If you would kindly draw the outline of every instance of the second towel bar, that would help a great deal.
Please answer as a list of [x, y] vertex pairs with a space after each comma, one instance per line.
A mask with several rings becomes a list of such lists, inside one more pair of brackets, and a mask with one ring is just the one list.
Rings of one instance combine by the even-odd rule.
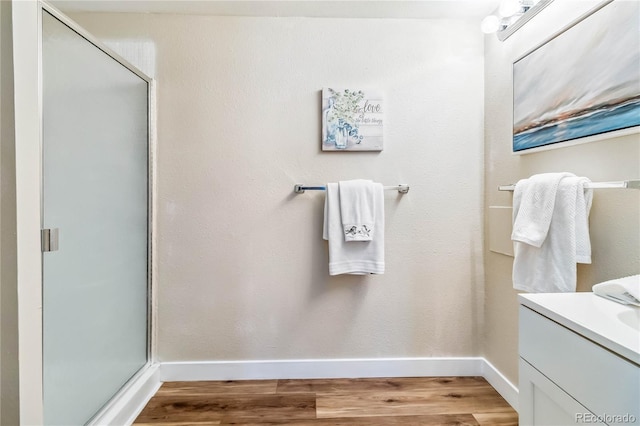
[[[326, 186], [321, 185], [317, 185], [309, 186], [302, 184], [295, 184], [294, 187], [294, 192], [300, 194], [305, 192], [305, 190], [326, 190]], [[408, 193], [410, 188], [409, 184], [401, 184], [393, 186], [384, 186], [383, 188], [386, 190], [397, 190], [399, 193], [404, 194]]]
[[[640, 180], [629, 180], [625, 181], [601, 182], [592, 182], [584, 186], [589, 189], [640, 189]], [[515, 191], [515, 184], [510, 185], [501, 185], [497, 187], [499, 191]]]

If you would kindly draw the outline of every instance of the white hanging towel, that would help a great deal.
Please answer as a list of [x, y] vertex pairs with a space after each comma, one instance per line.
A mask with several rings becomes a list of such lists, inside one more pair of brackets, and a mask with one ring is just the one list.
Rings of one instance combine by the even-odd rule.
[[592, 201], [592, 190], [584, 187], [590, 180], [568, 173], [533, 175], [530, 179], [521, 180], [516, 184], [513, 203], [514, 227], [512, 235], [515, 256], [513, 268], [513, 284], [515, 289], [534, 293], [545, 292], [570, 292], [576, 290], [576, 263], [591, 263], [591, 249], [588, 224], [588, 218]]
[[558, 186], [563, 177], [576, 176], [570, 173], [547, 173], [534, 175], [527, 179], [520, 180], [516, 185], [514, 192], [513, 204], [514, 224], [513, 222], [512, 240], [528, 244], [539, 248], [546, 238], [554, 211]]
[[338, 183], [327, 183], [324, 214], [323, 239], [328, 240], [329, 252], [329, 275], [350, 274], [362, 275], [367, 274], [383, 274], [385, 269], [384, 252], [384, 208], [383, 185], [376, 183], [372, 184], [375, 186], [373, 201], [375, 217], [373, 225], [375, 230], [375, 238], [370, 241], [345, 242], [344, 231], [342, 224], [340, 201], [340, 189]]
[[339, 183], [340, 212], [345, 241], [372, 241], [375, 229], [375, 204], [374, 200], [378, 186], [374, 184], [371, 180], [357, 179], [359, 180], [341, 181]]

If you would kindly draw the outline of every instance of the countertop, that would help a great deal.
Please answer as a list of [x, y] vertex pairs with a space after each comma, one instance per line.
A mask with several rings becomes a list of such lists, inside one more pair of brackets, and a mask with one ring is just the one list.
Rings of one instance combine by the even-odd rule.
[[640, 365], [640, 308], [629, 305], [623, 305], [606, 299], [589, 292], [581, 293], [557, 293], [523, 294], [518, 295], [521, 304], [539, 313], [636, 364]]

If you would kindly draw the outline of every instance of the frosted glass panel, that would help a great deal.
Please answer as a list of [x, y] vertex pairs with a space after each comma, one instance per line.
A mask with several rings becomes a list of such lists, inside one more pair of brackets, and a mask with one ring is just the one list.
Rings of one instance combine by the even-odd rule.
[[59, 250], [43, 254], [44, 423], [52, 425], [80, 425], [86, 423], [147, 361], [147, 246], [148, 192], [147, 83], [48, 13], [43, 11], [43, 218], [44, 228], [59, 228]]

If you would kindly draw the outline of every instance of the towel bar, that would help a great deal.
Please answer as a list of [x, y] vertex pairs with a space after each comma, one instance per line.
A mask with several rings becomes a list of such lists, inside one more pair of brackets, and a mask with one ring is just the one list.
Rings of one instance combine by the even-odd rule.
[[[589, 189], [640, 189], [640, 180], [628, 180], [624, 181], [600, 182], [592, 182], [584, 186]], [[515, 184], [510, 185], [501, 185], [497, 187], [499, 191], [515, 191]]]
[[[307, 190], [326, 190], [326, 186], [320, 185], [315, 185], [309, 186], [302, 184], [295, 184], [294, 187], [294, 192], [298, 194], [304, 193], [306, 189]], [[400, 184], [393, 186], [384, 186], [383, 188], [386, 190], [397, 190], [401, 194], [405, 194], [409, 192], [410, 186], [407, 184]]]

